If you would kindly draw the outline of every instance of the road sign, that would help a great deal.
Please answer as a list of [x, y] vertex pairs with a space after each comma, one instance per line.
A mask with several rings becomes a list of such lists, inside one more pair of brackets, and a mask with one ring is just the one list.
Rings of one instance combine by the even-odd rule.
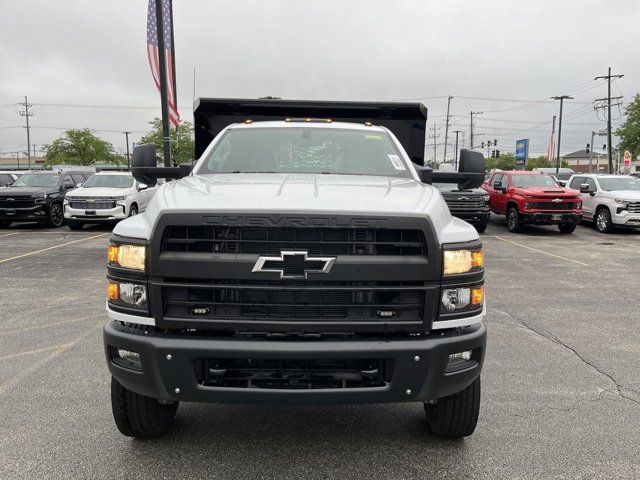
[[623, 157], [624, 159], [624, 166], [625, 168], [630, 167], [631, 157], [631, 152], [627, 150], [624, 153]]

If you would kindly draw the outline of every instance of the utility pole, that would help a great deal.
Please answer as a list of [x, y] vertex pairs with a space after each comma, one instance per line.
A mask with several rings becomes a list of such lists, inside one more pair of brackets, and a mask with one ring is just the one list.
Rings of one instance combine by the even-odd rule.
[[28, 166], [29, 169], [31, 169], [31, 152], [30, 135], [30, 131], [29, 118], [35, 115], [29, 110], [33, 105], [28, 102], [27, 95], [24, 98], [24, 103], [18, 103], [18, 106], [23, 107], [23, 110], [19, 110], [19, 115], [25, 117], [26, 121], [27, 141]]
[[447, 147], [448, 137], [449, 124], [450, 112], [450, 103], [453, 98], [450, 94], [448, 97], [447, 108], [446, 120], [445, 129], [444, 154], [443, 152], [443, 162], [446, 162]]
[[121, 132], [125, 135], [126, 139], [126, 148], [127, 162], [128, 170], [130, 170], [130, 159], [129, 140], [129, 135], [132, 133], [128, 131], [124, 131], [126, 132]]
[[462, 130], [457, 130], [453, 132], [456, 134], [455, 146], [454, 163], [454, 170], [457, 171], [458, 167], [458, 148], [459, 142], [458, 144], [459, 134], [464, 132], [460, 131]]
[[[607, 75], [595, 77], [595, 80], [600, 79], [606, 79], [607, 83], [607, 109], [608, 113], [607, 118], [607, 131], [608, 157], [609, 173], [613, 173], [612, 144], [612, 136], [611, 113], [611, 99], [612, 101], [611, 92], [611, 87], [612, 79], [617, 78], [621, 78], [625, 75], [611, 75], [611, 67], [609, 67]], [[617, 100], [623, 97], [616, 97]], [[601, 100], [605, 100], [603, 99], [599, 99], [595, 101]]]
[[484, 112], [478, 112], [470, 111], [470, 148], [473, 149], [474, 145], [474, 139], [473, 128], [474, 122], [473, 124], [474, 115], [480, 115]]
[[569, 99], [573, 99], [573, 97], [566, 95], [559, 96], [551, 97], [551, 99], [558, 100], [560, 101], [559, 123], [558, 130], [558, 143], [557, 150], [556, 169], [556, 173], [559, 173], [560, 163], [561, 134], [562, 123], [563, 109], [563, 104], [564, 100]]
[[433, 158], [433, 168], [435, 168], [437, 163], [437, 140], [438, 136], [437, 133], [438, 129], [435, 123], [434, 124], [430, 129], [433, 135], [432, 134], [433, 142], [433, 151], [434, 149]]

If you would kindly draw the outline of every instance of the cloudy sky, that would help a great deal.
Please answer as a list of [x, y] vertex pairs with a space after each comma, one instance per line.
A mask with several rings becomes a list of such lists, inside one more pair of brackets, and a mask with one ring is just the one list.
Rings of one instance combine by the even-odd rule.
[[[174, 0], [178, 97], [182, 118], [192, 120], [193, 74], [196, 68], [196, 96], [250, 98], [269, 95], [292, 99], [391, 100], [422, 101], [429, 109], [429, 127], [436, 125], [438, 158], [442, 156], [447, 95], [452, 94], [450, 130], [461, 130], [468, 145], [469, 110], [483, 111], [475, 123], [476, 143], [497, 138], [501, 151], [513, 150], [516, 138], [531, 138], [531, 156], [546, 153], [552, 118], [559, 106], [548, 97], [568, 93], [576, 98], [565, 103], [562, 150], [567, 153], [584, 147], [592, 131], [606, 127], [593, 109], [593, 99], [606, 96], [606, 83], [593, 77], [604, 74], [609, 66], [626, 77], [614, 82], [613, 93], [629, 101], [640, 88], [640, 65], [636, 48], [640, 43], [640, 3], [636, 0], [484, 0]], [[147, 122], [159, 114], [159, 96], [153, 84], [146, 57], [146, 0], [0, 0], [0, 153], [27, 149], [24, 121], [13, 106], [27, 95], [34, 106], [32, 141], [39, 147], [52, 141], [67, 128], [90, 128], [123, 151], [125, 130], [133, 131], [134, 143], [147, 130]], [[427, 139], [427, 158], [433, 157], [433, 139]], [[619, 108], [613, 108], [614, 125], [620, 122]]]

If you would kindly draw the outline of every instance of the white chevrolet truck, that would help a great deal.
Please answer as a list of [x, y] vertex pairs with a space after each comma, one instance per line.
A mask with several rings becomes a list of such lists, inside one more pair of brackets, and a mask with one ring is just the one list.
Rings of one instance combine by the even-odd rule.
[[601, 174], [575, 174], [568, 181], [569, 188], [580, 191], [582, 202], [582, 210], [583, 220], [593, 222], [595, 229], [602, 233], [610, 233], [616, 226], [623, 227], [640, 227], [640, 179], [627, 175]]
[[122, 434], [142, 438], [159, 436], [168, 429], [180, 402], [209, 402], [274, 404], [423, 402], [429, 430], [436, 436], [454, 438], [470, 435], [476, 427], [480, 404], [480, 377], [486, 346], [483, 251], [477, 231], [452, 215], [438, 190], [429, 184], [434, 180], [460, 183], [461, 188], [475, 188], [483, 182], [484, 160], [480, 153], [462, 150], [459, 173], [438, 174], [422, 167], [427, 110], [420, 104], [199, 99], [195, 107], [196, 159], [193, 166], [158, 168], [154, 145], [137, 146], [133, 159], [133, 177], [150, 186], [159, 178], [177, 178], [160, 186], [144, 213], [120, 222], [113, 231], [108, 252], [107, 321], [104, 330], [104, 346], [111, 378], [111, 399], [115, 423]]

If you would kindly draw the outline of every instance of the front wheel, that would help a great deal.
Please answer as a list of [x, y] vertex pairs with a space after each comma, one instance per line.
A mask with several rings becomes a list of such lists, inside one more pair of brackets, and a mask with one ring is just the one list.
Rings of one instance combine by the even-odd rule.
[[604, 207], [598, 210], [596, 214], [595, 221], [595, 226], [598, 232], [603, 233], [610, 233], [613, 229], [613, 225], [610, 212], [609, 212], [608, 208]]
[[573, 233], [578, 225], [575, 223], [568, 222], [564, 222], [557, 225], [560, 232], [567, 234]]
[[138, 394], [127, 389], [112, 377], [111, 382], [111, 400], [114, 419], [119, 430], [123, 435], [138, 438], [152, 438], [160, 436], [168, 430], [175, 416], [179, 402], [168, 402], [164, 403], [158, 400]]
[[138, 214], [138, 208], [136, 204], [132, 204], [130, 208], [129, 215], [129, 217], [134, 216]]
[[516, 207], [510, 207], [507, 213], [507, 225], [510, 232], [517, 233], [521, 230], [521, 224], [518, 211]]
[[435, 436], [445, 438], [459, 438], [471, 435], [475, 429], [477, 424], [479, 414], [481, 393], [480, 382], [480, 376], [473, 383], [464, 390], [443, 398], [437, 400], [433, 403], [429, 402], [424, 402], [424, 407], [426, 415], [428, 427]]
[[52, 205], [51, 204], [48, 221], [48, 225], [56, 228], [61, 227], [64, 223], [64, 216], [62, 206], [56, 203]]

